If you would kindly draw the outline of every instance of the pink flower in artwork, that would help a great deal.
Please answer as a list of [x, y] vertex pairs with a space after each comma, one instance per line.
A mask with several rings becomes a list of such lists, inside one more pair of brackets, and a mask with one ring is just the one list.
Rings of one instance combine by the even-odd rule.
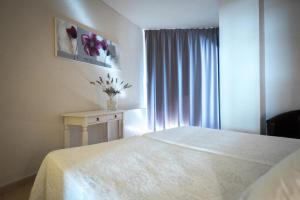
[[97, 35], [93, 33], [88, 33], [90, 34], [82, 34], [81, 37], [82, 45], [84, 46], [84, 50], [87, 55], [92, 56], [100, 56], [99, 49], [102, 48], [102, 42], [97, 39]]
[[102, 48], [105, 52], [108, 48], [108, 45], [106, 40], [102, 40], [101, 42]]
[[110, 56], [110, 52], [108, 48], [108, 44], [106, 40], [102, 40], [101, 42], [102, 48], [105, 52], [106, 50], [106, 56]]
[[70, 26], [72, 27], [66, 29], [66, 31], [70, 39], [76, 39], [77, 37], [77, 31], [75, 27], [74, 26]]

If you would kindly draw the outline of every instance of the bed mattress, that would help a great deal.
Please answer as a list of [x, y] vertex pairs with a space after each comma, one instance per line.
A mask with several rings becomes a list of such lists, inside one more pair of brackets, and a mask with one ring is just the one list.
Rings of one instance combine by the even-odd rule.
[[41, 165], [31, 192], [30, 200], [52, 199], [61, 200], [149, 200], [232, 200], [237, 199], [246, 188], [264, 174], [274, 165], [293, 152], [300, 148], [300, 141], [295, 139], [263, 136], [236, 132], [190, 127], [183, 127], [110, 142], [55, 151], [48, 154]]

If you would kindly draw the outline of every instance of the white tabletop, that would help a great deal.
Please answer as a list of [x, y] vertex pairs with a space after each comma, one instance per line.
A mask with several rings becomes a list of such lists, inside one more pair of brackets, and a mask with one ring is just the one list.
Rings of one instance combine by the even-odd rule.
[[124, 110], [114, 110], [116, 111], [108, 110], [97, 110], [93, 111], [88, 111], [80, 112], [70, 113], [62, 114], [63, 117], [87, 117], [103, 115], [114, 114], [124, 112]]

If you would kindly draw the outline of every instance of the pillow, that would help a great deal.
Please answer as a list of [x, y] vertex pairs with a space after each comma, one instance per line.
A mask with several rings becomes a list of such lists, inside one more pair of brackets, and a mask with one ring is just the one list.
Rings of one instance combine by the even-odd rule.
[[288, 156], [269, 170], [266, 174], [261, 177], [244, 192], [240, 198], [240, 200], [300, 200], [300, 149]]

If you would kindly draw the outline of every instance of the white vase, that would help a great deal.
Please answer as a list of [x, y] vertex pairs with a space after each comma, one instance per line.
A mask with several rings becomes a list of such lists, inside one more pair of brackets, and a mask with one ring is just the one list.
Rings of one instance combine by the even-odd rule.
[[117, 110], [118, 103], [117, 100], [117, 95], [115, 96], [109, 96], [109, 99], [107, 101], [107, 110]]

